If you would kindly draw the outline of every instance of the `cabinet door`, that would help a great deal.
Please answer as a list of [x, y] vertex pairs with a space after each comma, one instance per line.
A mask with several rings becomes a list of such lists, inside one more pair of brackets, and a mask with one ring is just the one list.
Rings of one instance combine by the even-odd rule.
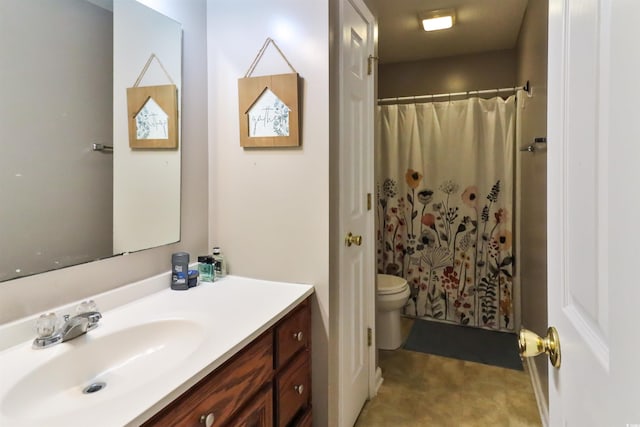
[[229, 427], [273, 427], [273, 400], [272, 387], [270, 384], [269, 387], [260, 392], [248, 406], [237, 415], [229, 425]]
[[210, 417], [215, 420], [213, 426], [225, 425], [239, 409], [245, 405], [266, 383], [270, 383], [273, 377], [273, 333], [269, 331], [244, 348], [241, 352], [197, 384], [143, 425], [143, 427], [197, 427], [203, 425], [202, 418]]

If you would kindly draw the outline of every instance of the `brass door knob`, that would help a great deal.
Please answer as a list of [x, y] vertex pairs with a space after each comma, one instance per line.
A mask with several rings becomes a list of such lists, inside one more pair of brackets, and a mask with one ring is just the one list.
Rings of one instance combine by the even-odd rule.
[[358, 235], [353, 235], [350, 231], [345, 238], [345, 245], [348, 247], [352, 246], [352, 244], [359, 246], [362, 244], [362, 236]]
[[559, 335], [554, 327], [549, 327], [547, 331], [547, 336], [543, 338], [531, 331], [524, 328], [520, 330], [518, 343], [521, 357], [533, 357], [539, 354], [544, 353], [548, 354], [551, 363], [555, 368], [559, 368], [561, 364], [561, 355]]

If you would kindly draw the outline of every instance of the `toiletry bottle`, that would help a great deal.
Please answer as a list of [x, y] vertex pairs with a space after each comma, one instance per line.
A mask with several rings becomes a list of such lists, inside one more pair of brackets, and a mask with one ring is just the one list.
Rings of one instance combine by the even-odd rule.
[[213, 258], [210, 254], [205, 256], [198, 256], [198, 268], [200, 275], [200, 280], [203, 282], [214, 282], [214, 269], [213, 262], [214, 264]]
[[178, 252], [172, 254], [172, 261], [171, 284], [171, 289], [176, 290], [186, 290], [189, 288], [188, 283], [188, 274], [189, 254], [185, 252]]
[[215, 278], [222, 278], [226, 276], [227, 269], [225, 260], [219, 247], [213, 247], [213, 258], [214, 262]]

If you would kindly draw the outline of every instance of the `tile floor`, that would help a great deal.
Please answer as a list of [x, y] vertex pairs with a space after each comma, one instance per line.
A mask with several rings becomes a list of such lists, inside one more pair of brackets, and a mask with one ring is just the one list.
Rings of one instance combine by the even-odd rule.
[[[527, 373], [498, 367], [399, 349], [395, 351], [379, 351], [379, 361], [383, 374], [384, 381], [375, 398], [366, 403], [354, 427], [518, 427], [541, 426], [540, 420], [533, 390]], [[406, 336], [412, 324], [411, 319], [403, 319], [403, 332]]]

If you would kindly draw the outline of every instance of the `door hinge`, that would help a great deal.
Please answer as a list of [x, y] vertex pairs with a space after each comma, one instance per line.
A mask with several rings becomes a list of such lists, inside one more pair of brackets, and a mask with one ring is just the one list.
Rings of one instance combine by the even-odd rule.
[[368, 56], [368, 61], [367, 74], [370, 75], [372, 74], [373, 70], [373, 61], [379, 59], [378, 57], [371, 55]]
[[367, 193], [367, 210], [371, 210], [372, 208], [372, 195], [371, 193]]
[[370, 348], [372, 345], [372, 330], [369, 326], [369, 328], [367, 328], [367, 343]]

